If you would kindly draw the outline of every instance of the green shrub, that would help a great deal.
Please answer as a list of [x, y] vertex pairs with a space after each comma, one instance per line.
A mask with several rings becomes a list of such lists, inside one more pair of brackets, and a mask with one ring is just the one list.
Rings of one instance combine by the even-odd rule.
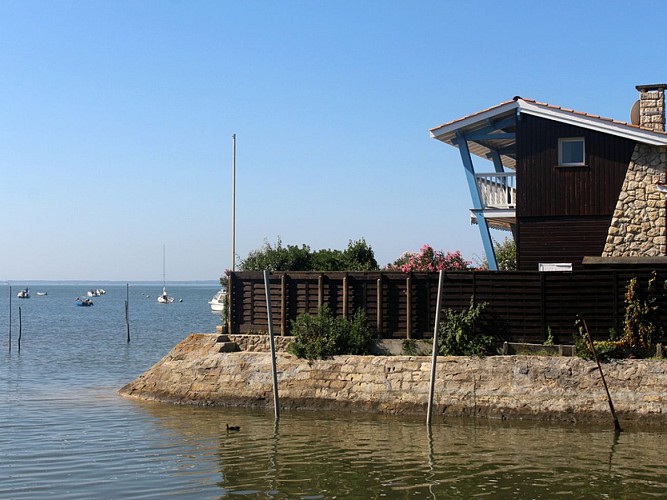
[[370, 343], [374, 334], [367, 328], [365, 313], [359, 309], [350, 320], [340, 317], [335, 317], [327, 306], [322, 306], [315, 316], [305, 313], [300, 314], [291, 324], [291, 330], [294, 337], [288, 348], [289, 352], [301, 358], [312, 359], [323, 359], [342, 354], [361, 355], [370, 354]]
[[409, 356], [417, 356], [419, 352], [416, 341], [413, 339], [403, 339], [402, 344], [402, 354]]
[[[631, 277], [626, 286], [623, 331], [619, 340], [616, 328], [610, 328], [608, 341], [593, 341], [598, 358], [602, 360], [619, 359], [630, 357], [648, 357], [654, 352], [656, 343], [661, 341], [664, 333], [659, 314], [659, 299], [667, 287], [667, 283], [663, 283], [661, 291], [657, 285], [657, 275], [653, 271], [645, 289], [641, 289], [637, 277]], [[578, 328], [578, 332], [575, 336], [575, 346], [577, 355], [586, 359], [593, 359], [593, 353], [581, 319], [577, 319], [575, 324]]]
[[644, 356], [655, 343], [661, 340], [663, 332], [658, 313], [658, 292], [655, 285], [657, 277], [655, 272], [653, 272], [644, 294], [640, 292], [637, 278], [633, 277], [629, 281], [626, 288], [625, 301], [626, 306], [625, 311], [623, 335], [621, 341], [629, 348], [633, 355]]
[[456, 311], [448, 308], [445, 312], [445, 320], [439, 324], [439, 328], [438, 351], [440, 355], [454, 355], [481, 356], [488, 353], [492, 345], [493, 339], [491, 336], [475, 334], [475, 324], [481, 317], [488, 304], [483, 302], [476, 305], [472, 299], [468, 310]]
[[551, 346], [555, 345], [555, 341], [554, 337], [553, 332], [550, 326], [548, 326], [547, 329], [547, 337], [543, 344], [543, 345], [547, 346]]

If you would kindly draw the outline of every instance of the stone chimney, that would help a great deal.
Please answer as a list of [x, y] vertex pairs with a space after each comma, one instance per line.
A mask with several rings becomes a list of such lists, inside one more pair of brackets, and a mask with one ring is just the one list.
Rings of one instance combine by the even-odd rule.
[[639, 105], [639, 126], [663, 132], [665, 131], [665, 89], [667, 89], [667, 84], [653, 84], [651, 85], [639, 85], [635, 88], [640, 92]]

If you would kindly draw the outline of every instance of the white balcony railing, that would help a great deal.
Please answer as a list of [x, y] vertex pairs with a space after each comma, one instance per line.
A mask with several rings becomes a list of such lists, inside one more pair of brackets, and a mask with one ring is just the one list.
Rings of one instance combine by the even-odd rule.
[[483, 209], [514, 209], [516, 202], [516, 175], [514, 172], [500, 173], [495, 172], [493, 173], [481, 173], [475, 174], [477, 186], [480, 196]]

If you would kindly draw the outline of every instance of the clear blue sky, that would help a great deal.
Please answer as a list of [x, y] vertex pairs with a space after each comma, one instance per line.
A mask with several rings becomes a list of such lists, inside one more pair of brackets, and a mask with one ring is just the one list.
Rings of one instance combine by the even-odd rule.
[[626, 121], [637, 94], [634, 85], [667, 82], [663, 30], [667, 3], [596, 1], [460, 1], [131, 1], [1, 0], [0, 5], [0, 281], [38, 279], [162, 280], [162, 245], [166, 245], [167, 280], [217, 279], [231, 263], [232, 134], [237, 133], [237, 253], [241, 258], [267, 241], [343, 250], [351, 239], [366, 238], [382, 266], [426, 243], [444, 251], [460, 249], [467, 259], [482, 259], [482, 247], [476, 226], [469, 225], [470, 202], [458, 151], [428, 137], [432, 127], [512, 98], [516, 95]]

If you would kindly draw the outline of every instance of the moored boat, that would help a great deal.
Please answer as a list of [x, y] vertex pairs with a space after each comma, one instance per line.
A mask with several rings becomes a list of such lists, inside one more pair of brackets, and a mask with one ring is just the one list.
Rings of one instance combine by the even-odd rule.
[[17, 298], [23, 299], [27, 299], [30, 298], [30, 292], [28, 288], [25, 288], [17, 293]]
[[163, 287], [163, 291], [162, 294], [158, 297], [157, 301], [160, 303], [172, 303], [174, 302], [174, 298], [167, 293], [165, 287]]
[[158, 303], [169, 304], [174, 302], [174, 298], [167, 293], [166, 289], [165, 256], [165, 247], [163, 244], [163, 290], [161, 295], [157, 299]]
[[225, 288], [220, 289], [208, 303], [209, 303], [213, 312], [221, 312], [225, 309], [226, 305], [227, 297], [227, 293]]
[[77, 306], [87, 307], [94, 306], [93, 301], [88, 298], [84, 299], [80, 299], [78, 296], [75, 300]]

